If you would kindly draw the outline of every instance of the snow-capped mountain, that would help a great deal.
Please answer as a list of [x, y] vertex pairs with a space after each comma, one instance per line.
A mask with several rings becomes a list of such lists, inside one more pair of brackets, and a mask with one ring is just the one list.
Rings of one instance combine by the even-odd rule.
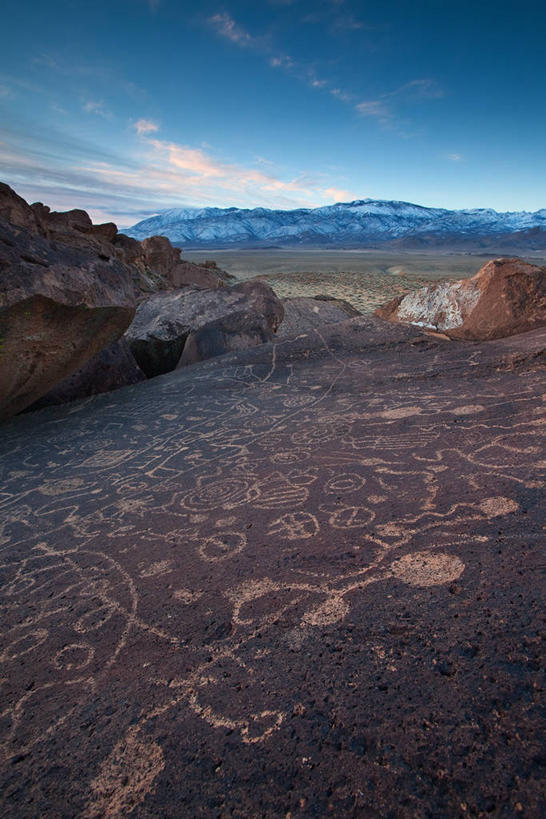
[[371, 246], [406, 237], [419, 237], [442, 240], [510, 234], [536, 228], [546, 230], [546, 208], [535, 212], [512, 212], [500, 213], [490, 209], [451, 210], [425, 207], [405, 202], [366, 199], [311, 209], [286, 210], [222, 208], [178, 208], [166, 210], [133, 226], [125, 233], [138, 239], [160, 234], [166, 236], [174, 243], [190, 246], [282, 244], [286, 245], [313, 244], [348, 246]]

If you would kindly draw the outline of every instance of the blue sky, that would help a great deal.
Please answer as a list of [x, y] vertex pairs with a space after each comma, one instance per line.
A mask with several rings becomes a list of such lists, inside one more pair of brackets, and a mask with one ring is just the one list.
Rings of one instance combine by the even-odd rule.
[[458, 0], [394, 0], [378, 3], [337, 0], [264, 0], [260, 2], [160, 0], [4, 0], [0, 93], [0, 176], [30, 201], [42, 201], [57, 209], [86, 208], [96, 220], [111, 219], [124, 226], [168, 206], [309, 207], [360, 198], [399, 199], [439, 207], [493, 207], [499, 210], [535, 210], [546, 206], [546, 9], [539, 0]]

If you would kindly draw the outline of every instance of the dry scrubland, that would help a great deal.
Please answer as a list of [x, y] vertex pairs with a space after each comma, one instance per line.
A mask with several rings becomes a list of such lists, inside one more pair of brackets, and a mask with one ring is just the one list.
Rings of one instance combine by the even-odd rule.
[[[257, 275], [268, 283], [280, 297], [311, 296], [320, 293], [347, 300], [359, 310], [366, 312], [397, 296], [419, 288], [431, 281], [462, 278], [474, 275], [491, 256], [459, 254], [413, 253], [398, 253], [361, 250], [239, 250], [182, 250], [182, 257], [194, 262], [210, 258], [215, 260], [221, 268], [241, 279], [247, 279]], [[539, 257], [532, 257], [535, 264], [545, 264]]]

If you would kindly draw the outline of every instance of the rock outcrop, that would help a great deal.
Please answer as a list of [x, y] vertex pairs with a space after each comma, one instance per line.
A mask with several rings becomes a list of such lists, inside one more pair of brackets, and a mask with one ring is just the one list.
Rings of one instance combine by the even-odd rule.
[[[166, 237], [153, 237], [141, 242], [119, 233], [114, 223], [94, 224], [86, 211], [77, 209], [65, 212], [55, 212], [41, 202], [30, 205], [7, 185], [0, 182], [0, 419], [4, 419], [39, 401], [41, 406], [86, 396], [138, 381], [143, 376], [125, 343], [110, 346], [121, 336], [133, 317], [137, 303], [152, 293], [183, 287], [212, 291], [226, 288], [230, 276], [211, 262], [198, 265], [181, 260], [179, 248], [174, 248]], [[177, 366], [179, 354], [169, 368]]]
[[[131, 271], [114, 257], [103, 259], [94, 249], [52, 242], [24, 228], [0, 219], [0, 419], [6, 418], [24, 409], [46, 393], [59, 382], [120, 336], [131, 322], [136, 307]], [[14, 216], [22, 222], [25, 215], [19, 208]]]
[[214, 290], [186, 289], [168, 293], [157, 293], [139, 305], [133, 322], [127, 331], [126, 336], [137, 363], [149, 378], [173, 370], [179, 363], [188, 364], [233, 350], [238, 350], [271, 340], [283, 314], [282, 304], [269, 287], [262, 282], [247, 282], [242, 285]]
[[44, 396], [27, 409], [32, 411], [49, 406], [62, 404], [107, 392], [145, 380], [146, 376], [138, 366], [132, 354], [127, 341], [122, 337], [106, 347], [90, 359], [79, 369], [57, 384]]
[[450, 283], [434, 284], [398, 298], [379, 308], [375, 314], [385, 319], [437, 330], [455, 338], [470, 340], [487, 340], [521, 333], [546, 324], [546, 268], [526, 263], [519, 258], [493, 260], [484, 265], [474, 277]]
[[181, 249], [173, 247], [165, 236], [155, 236], [140, 242], [119, 232], [114, 223], [94, 224], [86, 211], [78, 209], [65, 212], [56, 212], [41, 203], [29, 204], [6, 184], [0, 182], [0, 218], [51, 241], [95, 251], [105, 262], [113, 258], [131, 267], [137, 299], [151, 292], [188, 286], [211, 289], [224, 287], [231, 277], [214, 265], [199, 265], [181, 260]]
[[0, 815], [5, 819], [200, 817], [280, 817], [296, 819], [537, 819], [544, 814], [544, 617], [543, 454], [544, 374], [539, 356], [545, 349], [546, 329], [482, 343], [441, 341], [414, 328], [363, 315], [299, 337], [240, 351], [113, 393], [15, 418], [0, 433], [0, 482], [2, 742], [0, 758]]
[[290, 297], [282, 299], [284, 310], [284, 318], [277, 332], [278, 337], [286, 337], [312, 331], [313, 329], [343, 321], [362, 314], [348, 302], [344, 300], [322, 295], [312, 297]]

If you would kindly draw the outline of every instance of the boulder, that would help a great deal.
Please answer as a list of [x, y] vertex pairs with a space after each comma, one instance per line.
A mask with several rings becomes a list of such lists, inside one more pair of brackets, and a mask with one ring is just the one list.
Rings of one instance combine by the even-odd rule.
[[125, 338], [120, 338], [100, 351], [90, 359], [80, 368], [57, 384], [47, 394], [31, 405], [28, 409], [32, 411], [49, 406], [62, 404], [110, 391], [145, 380], [146, 376], [138, 366], [131, 352], [129, 345]]
[[[133, 354], [138, 364], [149, 378], [173, 370], [179, 362], [187, 364], [236, 349], [241, 349], [271, 340], [283, 310], [282, 305], [269, 286], [260, 282], [244, 287], [239, 286], [214, 290], [186, 289], [155, 294], [139, 305], [134, 320], [126, 334]], [[187, 353], [184, 345], [189, 342]]]
[[281, 299], [284, 309], [284, 318], [277, 332], [278, 337], [286, 337], [309, 332], [318, 327], [337, 323], [362, 314], [347, 301], [323, 295], [318, 295], [314, 297], [293, 297]]
[[252, 279], [235, 284], [230, 288], [231, 292], [244, 294], [250, 301], [254, 309], [266, 317], [269, 327], [276, 332], [284, 317], [284, 308], [282, 302], [276, 295], [272, 288], [263, 281], [256, 279]]
[[153, 236], [140, 242], [147, 267], [157, 275], [162, 276], [171, 287], [178, 288], [189, 286], [200, 289], [217, 289], [226, 285], [228, 275], [216, 267], [210, 264], [203, 266], [186, 261], [180, 258], [181, 250], [172, 246], [168, 238], [161, 236]]
[[546, 324], [546, 268], [527, 263], [517, 258], [491, 260], [487, 263], [471, 278], [449, 283], [440, 283], [428, 286], [391, 301], [377, 310], [375, 314], [388, 320], [425, 327], [445, 333], [450, 337], [469, 340], [488, 340], [522, 333]]
[[176, 288], [180, 288], [188, 286], [198, 289], [215, 289], [226, 287], [227, 275], [221, 271], [198, 265], [181, 259], [170, 272], [169, 277], [171, 284]]
[[144, 254], [145, 259], [150, 268], [159, 274], [168, 277], [172, 269], [180, 260], [180, 249], [172, 246], [168, 238], [161, 236], [154, 236], [145, 239], [140, 243]]
[[135, 311], [135, 297], [130, 270], [113, 257], [106, 261], [92, 248], [52, 242], [23, 228], [0, 219], [0, 420], [16, 414], [45, 394], [55, 385], [120, 336], [130, 323]]
[[183, 351], [176, 367], [181, 367], [196, 363], [210, 358], [260, 345], [272, 340], [274, 336], [265, 316], [252, 309], [248, 310], [235, 310], [190, 332], [186, 340]]

